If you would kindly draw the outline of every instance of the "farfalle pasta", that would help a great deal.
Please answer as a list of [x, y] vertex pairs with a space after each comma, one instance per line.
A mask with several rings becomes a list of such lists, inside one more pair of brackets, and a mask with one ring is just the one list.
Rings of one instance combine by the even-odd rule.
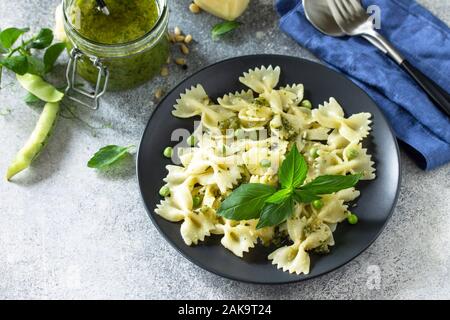
[[167, 165], [168, 174], [164, 180], [170, 192], [154, 210], [163, 218], [173, 222], [181, 222], [180, 234], [187, 245], [195, 245], [213, 235], [220, 236], [222, 245], [238, 257], [242, 257], [259, 243], [263, 245], [277, 244], [279, 248], [267, 256], [278, 268], [291, 273], [308, 274], [310, 270], [310, 253], [326, 254], [335, 243], [333, 233], [339, 223], [345, 220], [348, 215], [348, 204], [359, 196], [359, 191], [353, 188], [322, 196], [323, 206], [318, 209], [309, 204], [295, 204], [295, 212], [287, 221], [278, 226], [255, 229], [259, 220], [235, 221], [216, 215], [221, 203], [235, 189], [244, 183], [260, 183], [278, 187], [278, 169], [294, 144], [308, 163], [307, 183], [322, 175], [333, 175], [362, 174], [362, 179], [375, 179], [374, 163], [361, 141], [369, 135], [371, 122], [369, 113], [361, 113], [346, 117], [342, 108], [333, 97], [315, 109], [304, 107], [304, 85], [292, 84], [277, 88], [281, 71], [279, 67], [263, 66], [244, 73], [238, 80], [250, 89], [226, 94], [215, 102], [209, 97], [201, 85], [187, 89], [174, 106], [173, 116], [183, 118], [200, 117], [202, 125], [194, 131], [196, 146], [178, 148], [179, 165]]

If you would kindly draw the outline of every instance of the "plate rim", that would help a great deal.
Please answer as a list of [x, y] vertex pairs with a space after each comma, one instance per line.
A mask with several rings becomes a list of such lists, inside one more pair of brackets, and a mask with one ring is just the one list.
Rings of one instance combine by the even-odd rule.
[[[400, 193], [402, 178], [402, 167], [400, 149], [395, 133], [390, 123], [379, 106], [369, 95], [369, 94], [347, 76], [325, 64], [304, 58], [300, 57], [280, 54], [251, 54], [249, 55], [237, 56], [218, 61], [201, 68], [185, 78], [172, 87], [157, 104], [151, 114], [144, 129], [139, 142], [139, 147], [136, 154], [136, 175], [138, 182], [141, 200], [147, 213], [152, 223], [167, 242], [179, 253], [190, 262], [204, 270], [226, 279], [246, 283], [260, 285], [279, 285], [290, 284], [308, 281], [332, 272], [346, 265], [358, 257], [370, 247], [379, 237], [384, 230], [391, 219], [397, 205]], [[335, 266], [328, 270], [306, 278], [292, 278], [292, 280], [278, 281], [255, 281], [236, 276], [230, 276], [214, 269], [195, 259], [186, 253], [168, 237], [158, 224], [154, 216], [154, 208], [148, 207], [142, 191], [143, 189], [139, 165], [141, 157], [141, 149], [143, 142], [152, 120], [157, 110], [167, 98], [171, 94], [184, 83], [205, 70], [214, 66], [236, 60], [243, 59], [260, 58], [262, 57], [267, 58], [274, 57], [278, 58], [298, 60], [304, 63], [312, 64], [331, 72], [342, 78], [344, 81], [348, 81], [355, 86], [370, 100], [380, 112], [381, 116], [385, 122], [393, 139], [396, 151], [398, 170], [396, 192], [392, 206], [383, 225], [370, 242], [359, 251], [358, 253], [348, 260]]]

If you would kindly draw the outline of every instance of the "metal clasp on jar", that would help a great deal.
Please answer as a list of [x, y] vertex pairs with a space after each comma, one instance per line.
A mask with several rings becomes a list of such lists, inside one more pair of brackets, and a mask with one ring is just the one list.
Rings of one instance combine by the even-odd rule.
[[[102, 64], [101, 60], [97, 57], [93, 57], [86, 55], [80, 50], [77, 48], [73, 48], [70, 53], [70, 57], [66, 73], [68, 85], [65, 91], [66, 96], [70, 99], [90, 109], [95, 110], [99, 109], [99, 98], [104, 95], [107, 89], [109, 78], [109, 71], [107, 67]], [[77, 62], [84, 56], [88, 58], [98, 70], [98, 75], [94, 93], [76, 87]], [[87, 103], [72, 95], [71, 92], [75, 92], [92, 100], [92, 103]]]

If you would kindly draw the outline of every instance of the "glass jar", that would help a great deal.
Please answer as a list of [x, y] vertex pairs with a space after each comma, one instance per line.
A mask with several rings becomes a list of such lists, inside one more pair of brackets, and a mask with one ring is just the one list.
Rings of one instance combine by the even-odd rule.
[[[105, 2], [111, 12], [111, 16], [98, 16], [104, 14], [96, 9], [96, 0], [63, 0], [64, 24], [64, 29], [68, 39], [68, 46], [71, 58], [68, 66], [67, 75], [69, 86], [67, 92], [69, 97], [85, 105], [86, 104], [70, 95], [70, 90], [94, 99], [94, 109], [98, 107], [98, 99], [107, 90], [115, 91], [129, 89], [145, 83], [159, 73], [162, 66], [166, 62], [169, 55], [170, 43], [168, 35], [168, 11], [167, 0], [136, 0], [124, 2], [120, 0], [110, 0]], [[95, 93], [87, 92], [75, 86], [76, 74], [95, 85]], [[157, 10], [156, 16], [152, 16], [152, 9]], [[116, 16], [113, 16], [115, 10]]]

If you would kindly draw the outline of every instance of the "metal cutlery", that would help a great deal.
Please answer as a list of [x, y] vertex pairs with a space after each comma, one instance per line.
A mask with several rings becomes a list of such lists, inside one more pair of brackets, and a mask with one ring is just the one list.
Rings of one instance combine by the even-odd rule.
[[[362, 36], [390, 57], [410, 75], [428, 95], [437, 106], [450, 117], [450, 95], [436, 83], [430, 79], [406, 60], [400, 52], [386, 39], [378, 32], [374, 29], [372, 21], [361, 4], [359, 0], [303, 0], [303, 3], [307, 19], [320, 31], [331, 36], [341, 36], [345, 35], [352, 36]], [[339, 29], [335, 28], [337, 24]], [[338, 32], [340, 28], [342, 33]]]

